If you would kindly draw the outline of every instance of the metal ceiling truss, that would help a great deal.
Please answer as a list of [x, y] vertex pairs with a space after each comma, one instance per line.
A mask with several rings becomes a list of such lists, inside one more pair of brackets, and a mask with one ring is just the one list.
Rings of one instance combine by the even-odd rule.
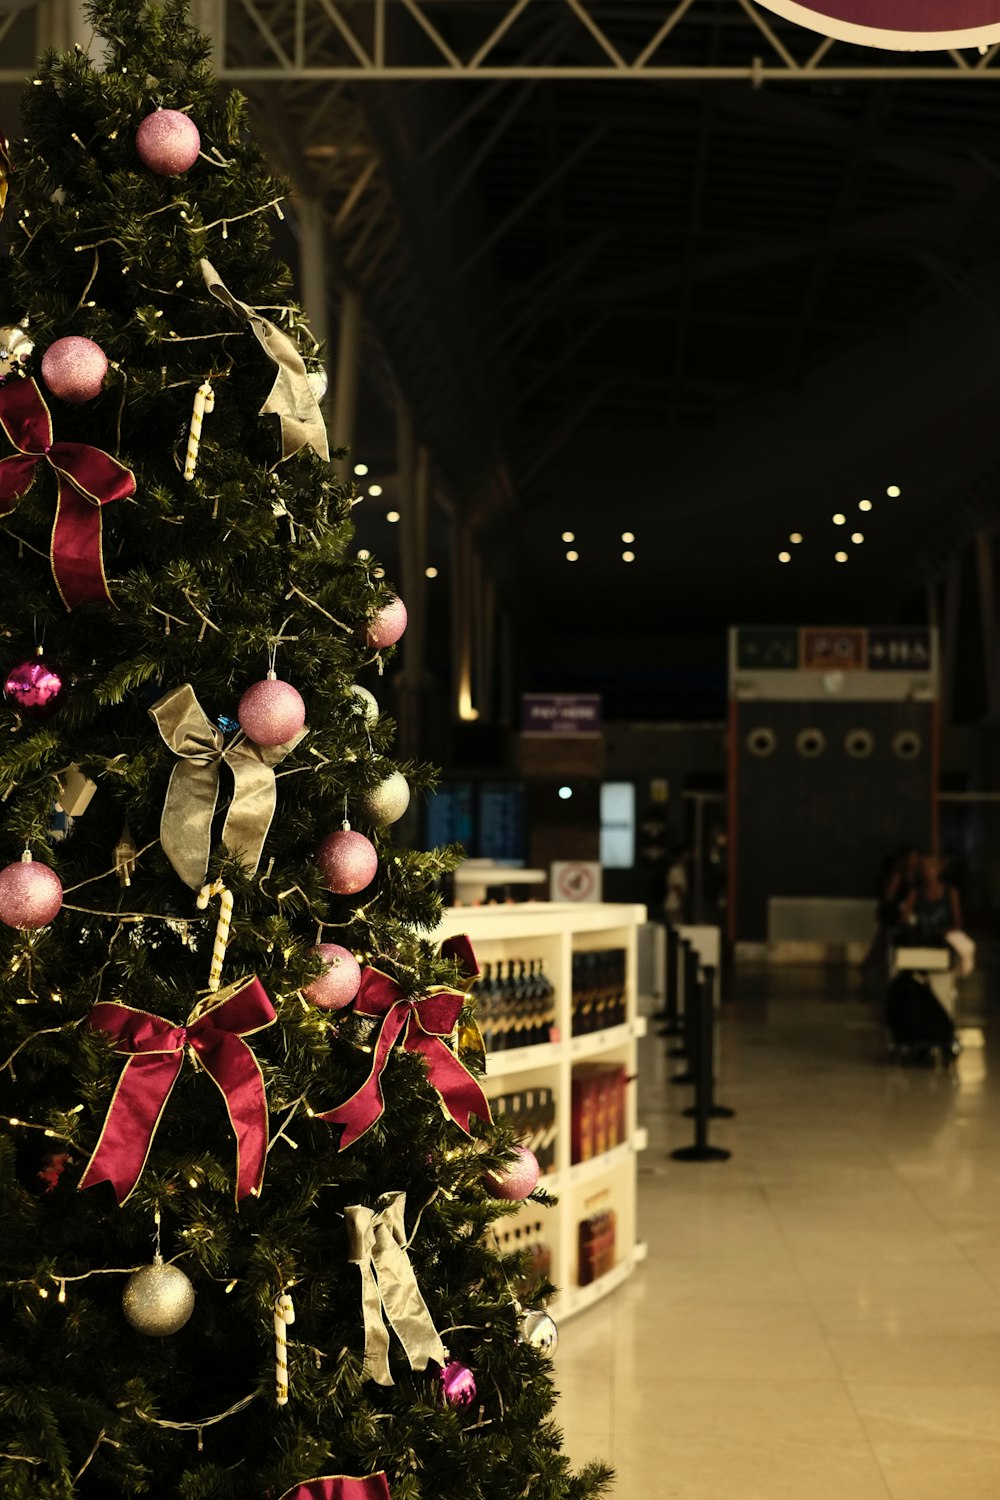
[[[927, 60], [915, 63], [912, 54], [877, 51], [834, 41], [760, 12], [750, 0], [290, 0], [201, 0], [205, 9], [217, 4], [218, 68], [225, 79], [245, 84], [280, 78], [317, 82], [494, 81], [725, 81], [818, 83], [875, 80], [994, 81], [1000, 77], [999, 43], [979, 51], [918, 54]], [[236, 33], [245, 44], [248, 31], [257, 39], [253, 58], [230, 56], [230, 41]], [[723, 57], [712, 56], [704, 42], [721, 27], [732, 37]], [[555, 32], [563, 37], [556, 56], [539, 47], [539, 34]]]

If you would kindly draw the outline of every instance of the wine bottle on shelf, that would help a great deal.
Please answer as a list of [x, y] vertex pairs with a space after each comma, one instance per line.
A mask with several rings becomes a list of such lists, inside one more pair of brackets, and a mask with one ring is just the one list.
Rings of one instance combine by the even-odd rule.
[[556, 995], [555, 988], [545, 971], [545, 959], [539, 959], [539, 972], [543, 993], [542, 1005], [544, 1020], [544, 1040], [555, 1043], [559, 1041], [556, 1008]]
[[514, 961], [511, 962], [512, 986], [512, 1020], [513, 1046], [522, 1047], [530, 1043], [529, 1022], [529, 986], [527, 980], [525, 962], [522, 958], [518, 963], [516, 976], [514, 972]]

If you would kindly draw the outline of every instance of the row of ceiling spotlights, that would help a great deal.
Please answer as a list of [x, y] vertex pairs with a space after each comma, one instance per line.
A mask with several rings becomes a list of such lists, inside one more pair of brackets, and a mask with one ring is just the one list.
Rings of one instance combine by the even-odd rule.
[[[636, 556], [635, 552], [628, 549], [628, 544], [635, 543], [635, 534], [629, 531], [621, 533], [621, 541], [626, 544], [626, 548], [621, 555], [622, 560], [627, 563], [633, 562]], [[579, 552], [571, 547], [565, 554], [566, 561], [573, 562], [579, 561]], [[561, 538], [564, 543], [572, 543], [576, 540], [575, 535], [572, 531], [563, 531]]]
[[[836, 512], [832, 517], [833, 524], [837, 526], [847, 525], [847, 517], [843, 512]], [[887, 486], [886, 494], [890, 498], [900, 498], [902, 489], [896, 485]], [[783, 564], [790, 563], [792, 555], [788, 550], [784, 549], [778, 552], [778, 561]], [[850, 559], [847, 551], [839, 550], [834, 553], [834, 560], [839, 563], [845, 563]], [[867, 499], [863, 499], [858, 502], [858, 509], [863, 512], [870, 512], [873, 508], [873, 503]], [[801, 532], [792, 532], [789, 537], [789, 542], [794, 545], [802, 544], [804, 538]], [[859, 531], [851, 533], [851, 542], [859, 546], [865, 541], [864, 534]]]
[[[363, 477], [367, 475], [369, 471], [367, 463], [358, 463], [354, 465], [353, 472], [356, 477]], [[383, 492], [382, 486], [374, 482], [368, 489], [368, 494], [373, 497], [379, 497]]]

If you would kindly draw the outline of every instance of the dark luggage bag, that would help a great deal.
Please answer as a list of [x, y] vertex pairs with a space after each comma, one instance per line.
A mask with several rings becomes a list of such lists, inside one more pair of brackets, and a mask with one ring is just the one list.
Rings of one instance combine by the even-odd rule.
[[937, 1051], [949, 1062], [956, 1053], [954, 1023], [927, 982], [911, 971], [902, 971], [891, 980], [885, 996], [885, 1018], [893, 1047], [902, 1057], [932, 1058]]

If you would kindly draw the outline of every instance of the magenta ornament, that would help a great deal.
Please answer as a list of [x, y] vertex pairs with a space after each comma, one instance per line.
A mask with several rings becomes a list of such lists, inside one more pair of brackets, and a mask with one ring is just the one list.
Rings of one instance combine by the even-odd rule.
[[306, 712], [305, 705], [301, 696], [293, 686], [269, 673], [268, 677], [247, 689], [241, 697], [237, 710], [237, 717], [241, 727], [248, 738], [259, 746], [271, 747], [287, 743], [304, 727]]
[[68, 403], [81, 404], [91, 400], [100, 393], [108, 370], [108, 359], [97, 342], [81, 336], [68, 336], [57, 340], [45, 351], [41, 363], [41, 374], [51, 393]]
[[368, 646], [381, 649], [396, 643], [402, 637], [407, 625], [407, 612], [402, 600], [395, 597], [372, 617], [367, 626], [366, 639]]
[[25, 718], [39, 720], [47, 719], [60, 707], [64, 690], [64, 683], [61, 675], [38, 655], [34, 658], [20, 663], [11, 669], [4, 682], [4, 698]]
[[538, 1183], [540, 1171], [539, 1164], [532, 1151], [524, 1147], [516, 1147], [516, 1160], [497, 1172], [486, 1173], [483, 1180], [487, 1189], [494, 1197], [507, 1201], [519, 1201], [528, 1197], [534, 1190]]
[[457, 1361], [450, 1361], [441, 1368], [440, 1378], [443, 1395], [449, 1404], [456, 1407], [464, 1407], [469, 1405], [476, 1399], [477, 1387], [474, 1375], [471, 1369]]
[[160, 109], [145, 117], [138, 126], [135, 139], [137, 152], [144, 165], [159, 175], [174, 176], [182, 174], [195, 164], [200, 151], [201, 139], [197, 126], [185, 113], [171, 109]]
[[330, 943], [321, 943], [308, 950], [319, 957], [325, 966], [324, 972], [302, 989], [302, 994], [320, 1009], [339, 1010], [350, 1004], [356, 997], [360, 984], [361, 970], [356, 958], [350, 951], [339, 945]]
[[53, 870], [45, 864], [33, 861], [29, 852], [25, 851], [20, 861], [0, 870], [0, 923], [19, 929], [36, 929], [48, 925], [59, 912], [63, 901], [63, 890], [60, 880]]
[[372, 843], [363, 835], [348, 828], [336, 831], [323, 840], [316, 852], [316, 860], [322, 872], [327, 889], [336, 894], [354, 894], [365, 888], [373, 880], [378, 864], [378, 856]]

